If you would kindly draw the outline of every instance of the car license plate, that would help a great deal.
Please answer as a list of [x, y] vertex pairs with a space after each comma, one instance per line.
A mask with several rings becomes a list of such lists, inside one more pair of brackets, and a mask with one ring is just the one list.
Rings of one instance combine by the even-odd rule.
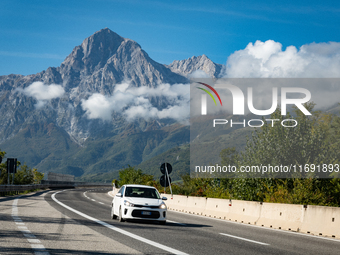
[[151, 215], [151, 212], [146, 211], [142, 211], [141, 214], [144, 215]]

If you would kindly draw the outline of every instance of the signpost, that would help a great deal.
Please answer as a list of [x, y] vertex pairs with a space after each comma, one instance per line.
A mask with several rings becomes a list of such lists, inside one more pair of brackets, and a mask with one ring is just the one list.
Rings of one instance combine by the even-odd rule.
[[17, 171], [17, 158], [7, 158], [7, 170], [8, 180], [8, 184], [10, 184], [10, 174], [13, 174], [12, 183], [13, 185], [14, 180], [14, 176]]
[[161, 165], [160, 170], [163, 175], [160, 178], [160, 183], [164, 188], [164, 193], [165, 195], [165, 190], [169, 185], [171, 194], [172, 196], [171, 179], [169, 175], [172, 171], [172, 167], [171, 164], [165, 162]]

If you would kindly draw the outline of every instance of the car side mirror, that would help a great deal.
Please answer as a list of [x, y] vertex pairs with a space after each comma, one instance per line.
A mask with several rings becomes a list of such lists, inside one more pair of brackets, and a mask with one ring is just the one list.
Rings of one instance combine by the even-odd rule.
[[117, 193], [116, 195], [117, 197], [121, 197], [123, 195], [121, 193]]
[[167, 197], [162, 197], [162, 200], [167, 200]]

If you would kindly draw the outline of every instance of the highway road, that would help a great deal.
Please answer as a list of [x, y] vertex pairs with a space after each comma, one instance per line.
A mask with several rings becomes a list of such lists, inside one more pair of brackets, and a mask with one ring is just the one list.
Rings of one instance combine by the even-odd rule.
[[340, 240], [271, 229], [200, 216], [190, 215], [178, 212], [168, 211], [168, 221], [166, 225], [147, 222], [120, 222], [110, 219], [110, 206], [112, 199], [108, 194], [108, 189], [74, 189], [61, 191], [48, 191], [16, 198], [8, 198], [0, 199], [0, 218], [1, 222], [0, 245], [0, 254], [141, 254], [215, 254], [340, 254]]

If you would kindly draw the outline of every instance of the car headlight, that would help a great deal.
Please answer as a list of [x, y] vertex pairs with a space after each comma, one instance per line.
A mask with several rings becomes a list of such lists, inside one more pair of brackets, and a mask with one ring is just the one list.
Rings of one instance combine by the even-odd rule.
[[124, 200], [124, 205], [129, 207], [133, 207], [134, 205], [135, 204], [128, 202], [130, 201]]
[[164, 202], [158, 207], [161, 209], [166, 209], [167, 208]]

